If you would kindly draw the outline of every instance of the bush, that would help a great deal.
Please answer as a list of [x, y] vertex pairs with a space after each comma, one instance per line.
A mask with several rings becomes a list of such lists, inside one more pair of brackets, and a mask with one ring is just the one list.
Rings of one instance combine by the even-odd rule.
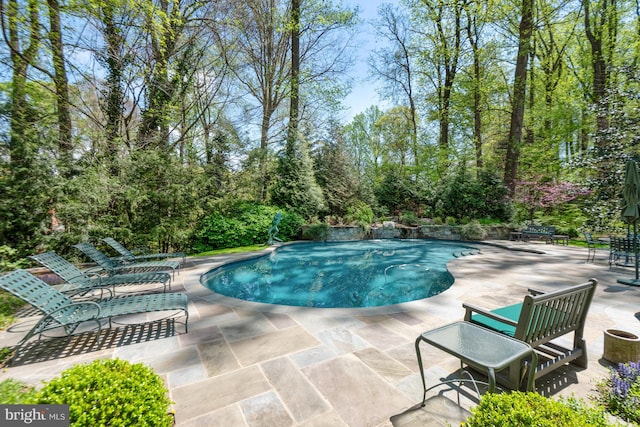
[[635, 424], [640, 423], [640, 362], [631, 362], [627, 363], [619, 363], [616, 369], [611, 369], [609, 377], [598, 384], [597, 388], [599, 393], [598, 400], [605, 408], [609, 412]]
[[567, 401], [549, 399], [537, 393], [517, 392], [497, 394], [488, 393], [483, 396], [477, 406], [471, 409], [472, 414], [462, 425], [468, 427], [492, 427], [496, 426], [505, 427], [571, 427], [610, 426], [603, 411], [590, 407], [575, 398]]
[[217, 212], [211, 215], [204, 220], [199, 230], [195, 233], [194, 246], [194, 252], [204, 252], [212, 250], [262, 244], [268, 241], [268, 232], [272, 224], [274, 215], [278, 212], [282, 212], [282, 219], [278, 226], [279, 230], [277, 236], [284, 241], [290, 240], [298, 234], [303, 222], [302, 217], [298, 215], [276, 207], [250, 203], [242, 203], [225, 213]]
[[22, 307], [25, 304], [24, 301], [13, 295], [7, 292], [0, 290], [0, 331], [6, 328], [13, 323], [14, 319], [14, 314], [18, 308]]
[[167, 391], [161, 378], [149, 368], [140, 363], [134, 364], [118, 359], [111, 360], [97, 360], [88, 364], [77, 365], [65, 371], [58, 377], [45, 384], [44, 388], [33, 396], [33, 401], [26, 403], [41, 404], [70, 404], [70, 423], [75, 426], [172, 426], [173, 418], [169, 412], [170, 401], [167, 396]]
[[351, 223], [353, 222], [361, 226], [365, 227], [369, 227], [373, 221], [374, 217], [373, 211], [371, 207], [363, 202], [358, 202], [351, 206], [347, 207], [346, 212], [346, 220]]
[[404, 225], [409, 226], [415, 226], [419, 224], [419, 220], [415, 213], [411, 212], [412, 211], [408, 211], [402, 213], [399, 218], [399, 222]]
[[471, 221], [468, 223], [463, 225], [459, 227], [461, 237], [466, 240], [483, 240], [487, 235], [485, 230], [481, 224], [477, 221]]
[[12, 379], [6, 379], [0, 383], [0, 404], [22, 404], [30, 400], [35, 393], [35, 389], [31, 386], [19, 381]]

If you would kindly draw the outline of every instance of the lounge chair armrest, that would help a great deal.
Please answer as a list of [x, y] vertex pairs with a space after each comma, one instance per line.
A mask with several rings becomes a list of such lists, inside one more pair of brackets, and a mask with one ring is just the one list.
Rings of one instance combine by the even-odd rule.
[[470, 322], [472, 313], [477, 313], [485, 316], [500, 322], [513, 326], [517, 326], [517, 322], [492, 312], [486, 309], [469, 304], [463, 302], [463, 307], [466, 310], [464, 320]]
[[69, 309], [71, 307], [75, 307], [79, 308], [82, 306], [87, 306], [87, 308], [95, 310], [94, 318], [98, 318], [100, 316], [101, 308], [99, 304], [93, 301], [79, 301], [71, 304], [65, 305], [58, 308], [52, 311], [45, 316], [45, 318], [51, 318], [55, 319], [55, 314], [61, 311]]
[[83, 271], [84, 274], [90, 277], [100, 276], [105, 274], [106, 270], [101, 267], [95, 266], [97, 267], [92, 267]]

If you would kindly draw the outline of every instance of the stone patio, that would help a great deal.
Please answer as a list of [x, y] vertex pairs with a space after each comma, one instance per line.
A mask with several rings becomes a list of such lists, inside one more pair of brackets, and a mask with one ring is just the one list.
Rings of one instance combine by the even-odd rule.
[[[589, 369], [567, 366], [537, 381], [537, 391], [548, 396], [573, 396], [587, 398], [594, 393], [594, 384], [606, 376], [609, 363], [603, 360], [603, 331], [614, 327], [640, 335], [640, 288], [617, 284], [616, 279], [632, 277], [633, 270], [608, 267], [607, 252], [599, 252], [595, 263], [585, 264], [588, 249], [535, 243], [497, 241], [478, 245], [481, 254], [454, 259], [448, 266], [457, 281], [448, 291], [427, 299], [386, 307], [363, 309], [319, 309], [250, 303], [216, 295], [199, 284], [200, 275], [219, 264], [246, 256], [241, 254], [189, 259], [172, 286], [174, 291], [186, 291], [189, 297], [189, 332], [185, 335], [182, 325], [166, 320], [138, 325], [124, 325], [104, 332], [100, 344], [93, 333], [82, 334], [71, 339], [48, 340], [28, 346], [16, 364], [0, 373], [0, 379], [13, 378], [37, 385], [56, 376], [70, 366], [100, 358], [117, 358], [148, 364], [165, 379], [175, 409], [177, 426], [354, 426], [431, 426], [458, 425], [476, 400], [475, 393], [468, 385], [462, 387], [458, 406], [457, 386], [440, 387], [429, 393], [426, 407], [420, 407], [422, 388], [413, 341], [421, 332], [464, 318], [463, 301], [490, 308], [520, 302], [528, 288], [551, 290], [597, 278], [599, 285], [587, 319], [585, 334], [589, 352]], [[428, 386], [460, 375], [458, 360], [426, 345], [422, 349]], [[16, 343], [36, 318], [26, 309], [19, 323], [0, 334], [0, 347]], [[155, 320], [151, 317], [126, 319], [130, 322]]]

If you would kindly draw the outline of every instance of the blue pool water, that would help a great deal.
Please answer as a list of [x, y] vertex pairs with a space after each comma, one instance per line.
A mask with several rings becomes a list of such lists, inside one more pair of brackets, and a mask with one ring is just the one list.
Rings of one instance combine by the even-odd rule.
[[366, 240], [364, 241], [342, 242], [299, 243], [282, 246], [266, 256], [224, 265], [205, 273], [200, 280], [203, 285], [220, 294], [249, 301], [296, 306], [333, 308], [360, 307], [370, 307], [395, 304], [429, 297], [447, 290], [455, 280], [446, 268], [446, 263], [455, 257], [477, 252], [474, 248], [455, 242], [427, 240]]

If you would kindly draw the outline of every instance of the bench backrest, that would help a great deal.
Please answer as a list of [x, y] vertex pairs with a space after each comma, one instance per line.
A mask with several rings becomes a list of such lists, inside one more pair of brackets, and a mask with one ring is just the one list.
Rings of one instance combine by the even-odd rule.
[[534, 347], [573, 331], [576, 331], [576, 338], [582, 336], [587, 313], [597, 286], [597, 279], [591, 279], [586, 283], [539, 295], [527, 295], [524, 300], [514, 337], [528, 343]]
[[553, 235], [555, 234], [555, 226], [530, 225], [528, 225], [524, 232], [528, 232]]

